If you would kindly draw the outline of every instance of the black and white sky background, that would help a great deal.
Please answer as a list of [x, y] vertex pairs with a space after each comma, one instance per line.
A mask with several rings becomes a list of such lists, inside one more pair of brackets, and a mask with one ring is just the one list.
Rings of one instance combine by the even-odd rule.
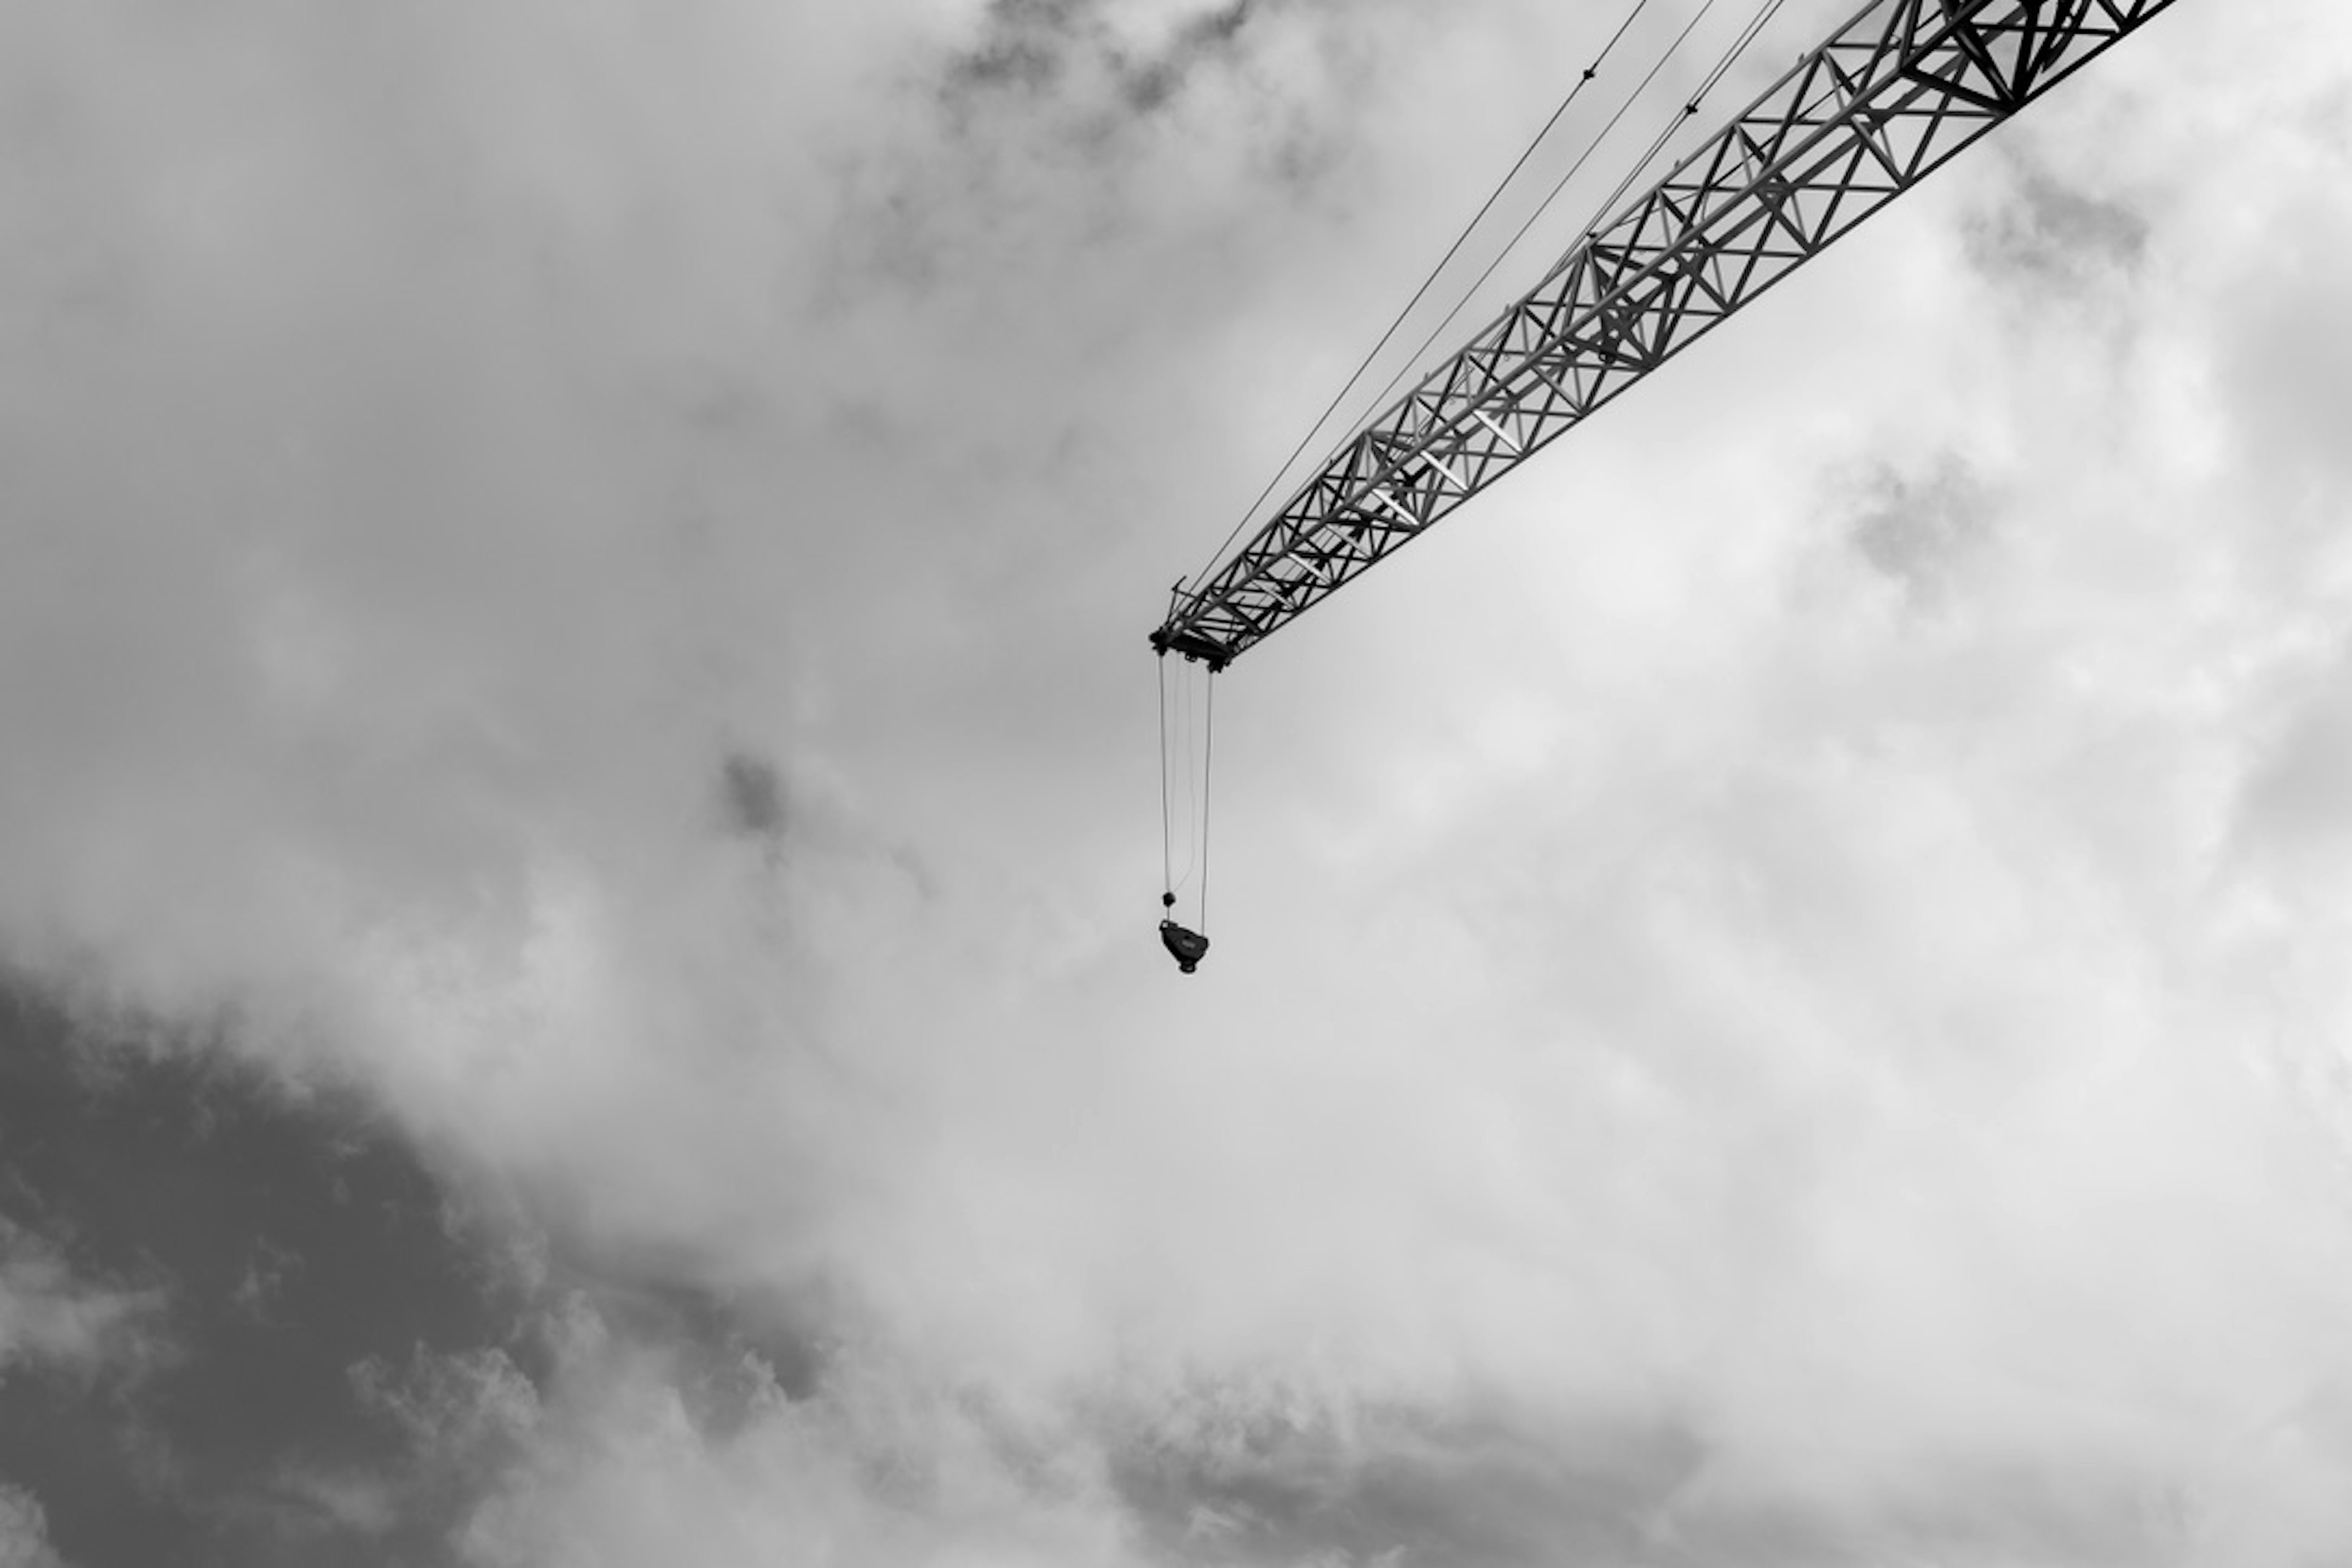
[[[1465, 515], [1239, 666], [1220, 692], [1216, 953], [1185, 982], [1151, 941], [1160, 869], [1149, 626], [1622, 14], [1591, 0], [870, 0], [15, 1], [0, 39], [0, 1565], [292, 1564], [1733, 1568], [2321, 1568], [2352, 1552], [2352, 15], [2334, 0], [2188, 0]], [[1851, 7], [1793, 0], [1724, 108]], [[1643, 57], [1689, 13], [1665, 6], [1626, 46]]]

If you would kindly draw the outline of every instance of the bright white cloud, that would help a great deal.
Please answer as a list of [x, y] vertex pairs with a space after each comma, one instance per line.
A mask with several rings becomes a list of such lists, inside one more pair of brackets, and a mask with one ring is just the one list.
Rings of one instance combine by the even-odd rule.
[[[1587, 13], [1495, 3], [1427, 20], [1270, 5], [1145, 114], [1120, 62], [1183, 32], [1173, 9], [1083, 28], [1058, 75], [946, 68], [1025, 15], [1034, 53], [1069, 8], [860, 7], [854, 21], [711, 0], [652, 13], [617, 1], [358, 21], [235, 6], [197, 27], [118, 5], [9, 22], [33, 137], [2, 164], [11, 206], [39, 215], [0, 301], [24, 374], [0, 390], [13, 567], [1, 589], [0, 934], [17, 956], [142, 1005], [236, 1005], [261, 1051], [362, 1080], [471, 1179], [576, 1234], [664, 1247], [835, 1347], [805, 1398], [751, 1380], [719, 1420], [665, 1348], [575, 1321], [549, 1389], [473, 1362], [374, 1385], [424, 1433], [479, 1418], [523, 1459], [466, 1542], [480, 1561], [1024, 1563], [1517, 1560], [1547, 1542], [1670, 1560], [2192, 1561], [2253, 1568], [2341, 1551], [2346, 1256], [2343, 815], [2347, 469], [2328, 416], [2347, 374], [2344, 25], [2321, 0], [2273, 7], [2260, 35], [2192, 3], [1663, 376], [1562, 454], [1234, 672], [1220, 702], [1216, 956], [1182, 986], [1150, 948], [1149, 616], [1421, 265], [1590, 45]], [[780, 770], [781, 832], [729, 831], [728, 758]]]
[[49, 1542], [45, 1513], [37, 1500], [26, 1490], [0, 1482], [0, 1568], [66, 1568]]

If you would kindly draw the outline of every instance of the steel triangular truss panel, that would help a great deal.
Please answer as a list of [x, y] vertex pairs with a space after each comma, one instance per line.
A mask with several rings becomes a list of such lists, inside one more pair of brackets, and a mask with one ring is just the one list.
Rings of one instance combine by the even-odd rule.
[[2175, 2], [2171, 0], [1874, 0], [1735, 119], [1571, 248], [1539, 284], [1352, 437], [1262, 526], [1190, 591], [1181, 591], [1154, 646], [1222, 666], [1428, 528], [1738, 310], [2016, 111]]

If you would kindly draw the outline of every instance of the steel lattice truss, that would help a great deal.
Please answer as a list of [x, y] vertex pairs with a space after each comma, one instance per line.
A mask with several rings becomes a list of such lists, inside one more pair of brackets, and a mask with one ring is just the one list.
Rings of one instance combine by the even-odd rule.
[[1570, 250], [1539, 285], [1352, 438], [1259, 530], [1192, 590], [1178, 589], [1168, 620], [1151, 637], [1154, 647], [1221, 667], [1416, 536], [1755, 298], [2013, 113], [2175, 2], [2171, 0], [1874, 0], [1730, 123]]

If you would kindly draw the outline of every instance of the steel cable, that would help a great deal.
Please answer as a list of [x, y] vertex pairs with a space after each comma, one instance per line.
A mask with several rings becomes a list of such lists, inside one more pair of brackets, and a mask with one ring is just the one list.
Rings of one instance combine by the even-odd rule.
[[[1445, 316], [1427, 334], [1370, 405], [1372, 410], [1384, 406], [1424, 353], [1452, 324], [1555, 201], [1660, 74], [1718, 0], [1706, 0], [1583, 151]], [[1666, 137], [1661, 137], [1599, 211], [1602, 215], [1612, 208], [1641, 170], [1653, 161]], [[1696, 95], [1672, 123], [1676, 124], [1696, 111], [1697, 101]], [[1588, 234], [1598, 230], [1599, 218]]]
[[[1553, 112], [1388, 327], [1250, 505], [1203, 568], [1188, 580], [1188, 585], [1196, 585], [1206, 579], [1270, 496], [1276, 491], [1300, 457], [1306, 451], [1412, 312], [1585, 88], [1593, 79], [1650, 0], [1637, 0], [1592, 63], [1586, 68]], [[1458, 303], [1445, 320], [1450, 321], [1462, 307]], [[1490, 267], [1478, 281], [1482, 284], [1494, 269]], [[1414, 356], [1426, 350], [1427, 340]]]

